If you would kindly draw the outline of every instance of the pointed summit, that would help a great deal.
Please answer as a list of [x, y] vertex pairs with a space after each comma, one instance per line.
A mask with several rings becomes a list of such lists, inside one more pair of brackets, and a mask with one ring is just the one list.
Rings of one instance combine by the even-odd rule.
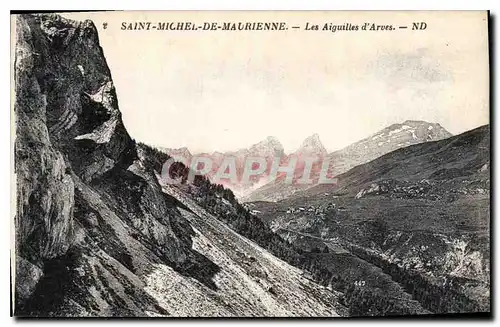
[[299, 148], [295, 153], [300, 154], [307, 154], [324, 155], [328, 152], [327, 151], [320, 140], [319, 135], [315, 133], [305, 139], [302, 144]]
[[254, 146], [259, 145], [267, 145], [280, 148], [282, 146], [280, 142], [277, 137], [273, 136], [269, 136], [262, 141], [254, 145]]
[[392, 138], [404, 137], [401, 135], [410, 135], [412, 139], [406, 140], [412, 144], [419, 143], [447, 138], [453, 135], [450, 133], [438, 123], [430, 123], [425, 121], [417, 120], [407, 120], [402, 123], [396, 124], [391, 125], [380, 132], [375, 134], [383, 136], [384, 133], [389, 133], [386, 135]]
[[279, 144], [281, 145], [277, 137], [273, 136], [269, 136], [262, 142], [275, 143]]
[[276, 137], [272, 136], [268, 136], [267, 138], [260, 142], [251, 146], [249, 149], [249, 153], [253, 155], [262, 156], [268, 156], [268, 155], [272, 156], [276, 155], [280, 156], [284, 154], [284, 149], [281, 143]]

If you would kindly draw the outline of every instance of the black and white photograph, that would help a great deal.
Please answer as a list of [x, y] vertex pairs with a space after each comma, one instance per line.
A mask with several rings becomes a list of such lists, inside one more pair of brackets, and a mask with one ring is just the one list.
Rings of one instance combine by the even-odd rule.
[[489, 11], [129, 11], [11, 12], [11, 197], [13, 202], [11, 248], [11, 297], [13, 316], [35, 318], [315, 318], [339, 320], [350, 318], [450, 318], [491, 317], [491, 250], [490, 52]]

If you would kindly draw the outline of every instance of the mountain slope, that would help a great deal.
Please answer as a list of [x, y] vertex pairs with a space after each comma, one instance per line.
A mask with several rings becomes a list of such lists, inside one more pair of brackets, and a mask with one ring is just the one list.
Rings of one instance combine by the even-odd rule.
[[[236, 151], [204, 153], [195, 154], [194, 157], [199, 157], [211, 159], [212, 164], [212, 169], [207, 175], [211, 180], [232, 190], [238, 198], [245, 196], [255, 189], [268, 182], [268, 177], [274, 158], [284, 158], [285, 156], [283, 147], [276, 137], [270, 136], [265, 139], [247, 148], [244, 148]], [[245, 165], [247, 158], [262, 158], [265, 162], [266, 168], [265, 172], [258, 176], [250, 176], [249, 181], [243, 182], [243, 176]], [[234, 181], [226, 178], [216, 181], [214, 178], [218, 170], [224, 162], [225, 159], [234, 160], [234, 166], [236, 179]], [[162, 148], [161, 151], [173, 157], [178, 156], [187, 159], [191, 162], [192, 156], [187, 148], [172, 149]]]
[[[219, 266], [222, 270], [213, 278], [218, 291], [205, 292], [200, 285], [194, 285], [180, 275], [172, 276], [174, 272], [168, 266], [160, 265], [154, 270], [146, 288], [151, 293], [161, 297], [160, 303], [164, 304], [177, 315], [185, 315], [195, 308], [196, 314], [222, 316], [234, 315], [253, 316], [338, 316], [337, 310], [342, 311], [342, 306], [336, 305], [338, 297], [325, 288], [303, 278], [302, 271], [278, 259], [262, 248], [231, 230], [218, 219], [207, 212], [178, 188], [167, 185], [162, 190], [186, 205], [186, 210], [180, 210], [196, 231], [194, 239], [194, 248]], [[158, 283], [159, 280], [169, 280], [169, 283]], [[182, 293], [182, 301], [177, 297]], [[309, 305], [303, 305], [303, 301], [307, 301]]]
[[[398, 282], [426, 309], [435, 313], [466, 312], [488, 312], [490, 308], [490, 150], [490, 137], [489, 126], [484, 126], [443, 140], [414, 145], [394, 151], [365, 164], [357, 166], [338, 177], [338, 185], [318, 185], [277, 203], [256, 202], [251, 205], [270, 226], [284, 238], [304, 251], [326, 246], [330, 249], [329, 259], [338, 262], [340, 255], [363, 260]], [[339, 272], [345, 278], [350, 279], [348, 273], [352, 263], [346, 263], [346, 267]]]
[[[189, 196], [163, 192], [149, 158], [128, 134], [122, 122], [114, 87], [99, 41], [96, 28], [91, 21], [77, 22], [52, 14], [16, 15], [15, 99], [14, 108], [16, 121], [15, 164], [17, 195], [14, 278], [15, 316], [209, 316], [221, 314], [229, 316], [298, 315], [337, 315], [335, 294], [305, 280], [300, 273], [221, 224], [213, 231], [206, 222], [215, 223], [215, 218], [199, 208], [187, 208]], [[257, 268], [244, 266], [234, 254], [255, 258]], [[259, 281], [273, 284], [277, 280], [273, 289], [258, 286]], [[270, 270], [271, 280], [254, 274]], [[241, 292], [239, 297], [229, 295], [234, 286]], [[232, 240], [235, 244], [215, 245], [223, 239]], [[182, 283], [173, 288], [166, 276]], [[301, 303], [301, 308], [294, 308], [292, 303]], [[213, 252], [208, 250], [209, 245], [219, 250]], [[223, 305], [221, 300], [233, 301]]]

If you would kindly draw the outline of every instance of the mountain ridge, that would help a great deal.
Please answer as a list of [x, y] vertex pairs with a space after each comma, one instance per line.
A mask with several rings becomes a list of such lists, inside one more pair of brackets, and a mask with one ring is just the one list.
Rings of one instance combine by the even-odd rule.
[[[365, 138], [343, 148], [325, 155], [324, 159], [328, 160], [330, 167], [329, 172], [332, 177], [336, 176], [356, 166], [370, 161], [394, 150], [414, 144], [447, 138], [453, 135], [436, 123], [429, 123], [424, 121], [408, 120], [401, 123], [393, 124]], [[296, 192], [304, 190], [315, 185], [286, 185], [281, 181], [277, 180], [261, 187], [242, 199], [242, 201], [248, 202], [259, 201], [278, 201], [290, 196]], [[319, 174], [319, 170], [311, 172], [317, 177]]]
[[[246, 204], [259, 212], [259, 217], [290, 243], [304, 251], [309, 251], [329, 264], [341, 279], [356, 281], [362, 280], [371, 288], [379, 288], [380, 279], [388, 277], [399, 284], [423, 307], [433, 313], [490, 312], [490, 306], [490, 162], [490, 126], [486, 125], [446, 139], [416, 144], [393, 151], [366, 163], [357, 166], [338, 176], [338, 183], [334, 185], [320, 185], [304, 190], [278, 202], [256, 202]], [[371, 310], [370, 306], [359, 303], [355, 310]], [[391, 291], [395, 295], [400, 293], [396, 288]]]
[[322, 143], [318, 134], [314, 133], [306, 138], [302, 143], [299, 148], [289, 155], [314, 155], [323, 156], [327, 154], [327, 150], [326, 149]]
[[[270, 136], [261, 141], [246, 148], [242, 148], [236, 151], [205, 153], [194, 155], [212, 159], [215, 164], [209, 176], [213, 178], [225, 157], [236, 157], [236, 167], [238, 174], [237, 182], [224, 180], [219, 181], [225, 186], [233, 190], [240, 200], [247, 202], [256, 201], [276, 201], [288, 196], [299, 190], [308, 189], [308, 185], [284, 185], [282, 178], [278, 175], [278, 179], [273, 181], [268, 178], [274, 158], [278, 158], [280, 165], [286, 166], [292, 158], [298, 159], [297, 170], [303, 169], [307, 158], [316, 158], [318, 163], [313, 164], [311, 175], [313, 180], [317, 181], [321, 170], [321, 163], [327, 159], [330, 163], [330, 176], [333, 177], [357, 165], [371, 160], [381, 155], [392, 151], [398, 148], [414, 144], [450, 137], [452, 134], [447, 131], [438, 123], [430, 123], [420, 120], [407, 120], [401, 123], [392, 124], [369, 136], [343, 148], [329, 153], [321, 142], [319, 134], [314, 133], [304, 139], [300, 146], [295, 150], [287, 154], [284, 150], [282, 145], [276, 137]], [[253, 176], [251, 182], [245, 185], [240, 182], [246, 158], [265, 158], [267, 168], [261, 176]], [[185, 148], [164, 150], [167, 154], [176, 155], [182, 152]], [[302, 176], [302, 172], [296, 172], [293, 180], [299, 180]], [[190, 155], [188, 159], [190, 160], [194, 157]]]

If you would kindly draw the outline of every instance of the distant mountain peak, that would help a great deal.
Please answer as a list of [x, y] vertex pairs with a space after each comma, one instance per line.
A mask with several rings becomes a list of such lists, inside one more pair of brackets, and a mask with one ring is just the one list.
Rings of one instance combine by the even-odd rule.
[[323, 145], [317, 133], [314, 133], [305, 139], [299, 148], [296, 152], [297, 153], [304, 153], [319, 154], [325, 155], [327, 152], [326, 148]]
[[315, 133], [311, 135], [304, 140], [304, 142], [317, 142], [321, 143], [319, 136], [319, 134]]
[[160, 147], [159, 150], [167, 154], [172, 157], [177, 156], [179, 156], [187, 159], [191, 159], [192, 155], [188, 148], [187, 147], [175, 148], [170, 148]]
[[[405, 120], [404, 122], [400, 123], [396, 123], [391, 125], [387, 127], [388, 129], [402, 127], [400, 126], [419, 127], [426, 127], [431, 126], [436, 127], [443, 130], [447, 132], [439, 123], [433, 123], [421, 120]], [[452, 134], [448, 132], [451, 136]]]
[[282, 144], [280, 142], [277, 137], [273, 136], [268, 136], [262, 141], [256, 144], [257, 145], [267, 145], [279, 148], [283, 148]]
[[270, 154], [270, 153], [282, 155], [284, 153], [284, 149], [278, 138], [277, 138], [273, 136], [269, 136], [262, 141], [258, 143], [253, 145], [249, 148], [249, 152], [253, 154]]
[[265, 141], [270, 142], [276, 143], [280, 143], [277, 137], [273, 136], [268, 136], [265, 140]]

